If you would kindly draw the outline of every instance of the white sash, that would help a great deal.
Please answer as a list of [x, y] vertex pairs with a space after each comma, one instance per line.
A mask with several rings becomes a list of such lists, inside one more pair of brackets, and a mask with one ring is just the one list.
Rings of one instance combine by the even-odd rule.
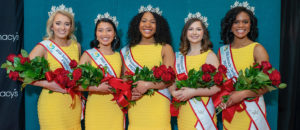
[[117, 77], [117, 76], [114, 70], [110, 64], [108, 62], [103, 55], [98, 49], [94, 48], [90, 49], [86, 51], [87, 53], [96, 64], [99, 68], [101, 66], [106, 67], [109, 74], [115, 77]]
[[[251, 119], [250, 130], [270, 130], [270, 127], [267, 121], [266, 116], [266, 108], [263, 96], [260, 96], [258, 100], [258, 104], [256, 101], [250, 101], [244, 100], [243, 102], [245, 103], [246, 107], [246, 111]], [[229, 79], [233, 77], [238, 77], [238, 73], [235, 67], [235, 65], [232, 56], [231, 50], [231, 46], [229, 45], [225, 45], [220, 48], [219, 52], [221, 60], [221, 64], [225, 65], [227, 68], [227, 78]]]
[[[134, 59], [132, 55], [131, 50], [129, 46], [126, 46], [122, 48], [120, 52], [122, 56], [124, 62], [127, 69], [132, 72], [135, 73], [136, 68], [142, 69], [142, 66], [137, 63]], [[171, 95], [168, 89], [169, 88], [165, 88], [165, 89], [158, 90], [158, 93], [162, 95], [168, 99], [171, 100]]]
[[49, 40], [45, 40], [39, 43], [39, 44], [43, 46], [57, 61], [61, 64], [64, 69], [70, 71], [68, 72], [72, 72], [72, 70], [69, 65], [69, 64], [71, 61], [70, 57], [55, 43]]
[[[209, 97], [209, 100], [207, 105], [204, 104], [203, 101], [199, 101], [194, 98], [189, 99], [188, 103], [189, 103], [194, 113], [197, 118], [197, 121], [195, 127], [198, 130], [216, 130], [217, 128], [215, 123], [213, 119], [214, 113], [215, 115], [215, 110], [214, 105], [212, 101], [211, 97]], [[187, 74], [186, 64], [185, 57], [179, 52], [177, 52], [175, 56], [176, 56], [175, 66], [176, 72], [177, 74], [181, 74], [183, 73]]]

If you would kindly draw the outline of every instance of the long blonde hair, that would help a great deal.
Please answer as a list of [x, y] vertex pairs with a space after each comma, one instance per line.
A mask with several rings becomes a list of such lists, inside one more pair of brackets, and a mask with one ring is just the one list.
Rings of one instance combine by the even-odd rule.
[[55, 17], [58, 13], [63, 15], [67, 17], [71, 20], [71, 26], [69, 34], [67, 37], [68, 41], [70, 39], [77, 41], [77, 39], [75, 35], [73, 34], [75, 30], [75, 27], [74, 16], [68, 12], [63, 10], [59, 10], [55, 12], [54, 12], [49, 18], [47, 22], [46, 31], [46, 37], [45, 35], [44, 39], [52, 39], [54, 38], [53, 31], [51, 29], [53, 25], [54, 19]]

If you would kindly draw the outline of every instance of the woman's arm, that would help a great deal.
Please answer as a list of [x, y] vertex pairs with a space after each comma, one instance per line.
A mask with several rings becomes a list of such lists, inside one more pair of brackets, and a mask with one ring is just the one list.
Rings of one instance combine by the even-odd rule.
[[[142, 94], [143, 94], [149, 89], [163, 89], [171, 85], [172, 84], [166, 84], [162, 82], [156, 83], [145, 81], [138, 81], [133, 84], [138, 86], [136, 87], [137, 91], [141, 93]], [[167, 66], [167, 67], [171, 66], [173, 69], [175, 58], [175, 56], [172, 48], [169, 44], [165, 44], [162, 49], [162, 54], [163, 64]]]
[[[257, 97], [262, 95], [269, 91], [268, 90], [267, 88], [263, 88], [258, 90], [257, 93], [250, 90], [236, 91], [233, 92], [229, 98], [226, 104], [227, 107], [231, 106], [237, 103], [239, 103], [246, 99], [246, 98]], [[257, 44], [254, 49], [254, 53], [253, 54], [255, 62], [261, 64], [262, 61], [269, 61], [269, 57], [267, 52], [265, 48], [262, 45], [258, 44]]]
[[[46, 88], [52, 91], [64, 93], [67, 93], [67, 91], [59, 86], [57, 83], [53, 81], [49, 82], [46, 80], [41, 80], [39, 81], [34, 82], [30, 85], [38, 86], [41, 87]], [[31, 60], [38, 56], [41, 57], [45, 57], [43, 58], [47, 59], [47, 54], [46, 56], [47, 52], [46, 54], [47, 50], [44, 47], [40, 45], [36, 45], [32, 51], [30, 52], [29, 56], [30, 60]]]

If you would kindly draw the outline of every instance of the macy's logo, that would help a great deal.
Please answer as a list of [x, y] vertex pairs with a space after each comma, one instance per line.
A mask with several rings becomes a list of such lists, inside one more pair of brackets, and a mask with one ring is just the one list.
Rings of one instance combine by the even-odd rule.
[[7, 97], [12, 99], [13, 98], [17, 98], [18, 96], [18, 90], [17, 92], [15, 88], [13, 91], [0, 91], [0, 95], [1, 99], [3, 96], [4, 98]]
[[16, 34], [0, 34], [0, 41], [11, 41], [16, 42], [14, 41], [19, 40], [19, 36], [17, 31]]

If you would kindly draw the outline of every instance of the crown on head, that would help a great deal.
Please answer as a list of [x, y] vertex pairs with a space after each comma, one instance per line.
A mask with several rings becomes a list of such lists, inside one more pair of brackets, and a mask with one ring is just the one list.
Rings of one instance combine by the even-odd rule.
[[112, 21], [115, 25], [117, 27], [119, 23], [116, 18], [116, 16], [109, 16], [111, 15], [107, 12], [105, 13], [102, 15], [103, 14], [98, 14], [96, 19], [94, 20], [95, 24], [96, 24], [98, 20], [100, 20], [104, 18], [106, 18]]
[[75, 15], [73, 12], [72, 8], [70, 8], [72, 7], [68, 8], [64, 6], [66, 5], [62, 4], [61, 5], [56, 7], [57, 6], [52, 6], [51, 9], [52, 10], [48, 12], [49, 17], [54, 13], [57, 11], [61, 11], [59, 10], [65, 11], [69, 13], [73, 16]]
[[141, 6], [139, 10], [138, 9], [139, 13], [146, 12], [150, 12], [155, 13], [161, 16], [162, 15], [162, 11], [159, 11], [161, 10], [157, 7], [158, 8], [153, 8], [152, 5], [148, 5], [147, 7]]
[[185, 23], [191, 19], [193, 18], [197, 18], [197, 19], [201, 20], [202, 24], [203, 23], [207, 28], [208, 26], [209, 25], [207, 21], [207, 17], [203, 16], [202, 16], [200, 12], [196, 12], [195, 14], [189, 13], [187, 17], [185, 19]]
[[246, 1], [245, 1], [241, 3], [237, 1], [232, 5], [231, 4], [231, 9], [237, 7], [244, 7], [249, 10], [254, 14], [255, 14], [254, 10], [255, 12], [255, 7], [254, 6], [250, 6], [248, 2]]

